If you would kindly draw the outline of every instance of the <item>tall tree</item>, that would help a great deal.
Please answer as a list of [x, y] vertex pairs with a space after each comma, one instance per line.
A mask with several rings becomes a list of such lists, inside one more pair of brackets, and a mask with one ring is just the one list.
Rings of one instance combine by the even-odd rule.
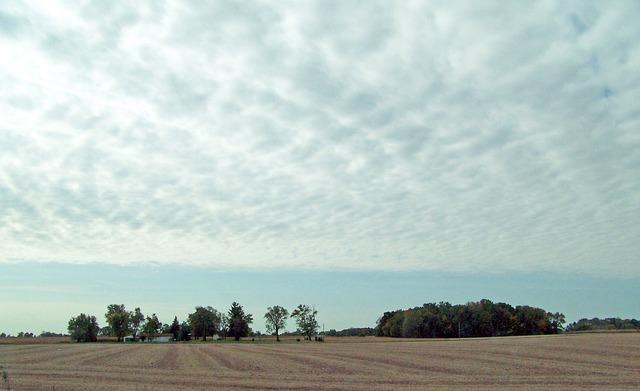
[[305, 335], [307, 339], [311, 340], [312, 336], [316, 335], [318, 328], [318, 323], [316, 319], [317, 311], [311, 308], [307, 305], [300, 304], [291, 314], [291, 318], [296, 318], [296, 323], [300, 332]]
[[287, 310], [280, 306], [276, 305], [272, 307], [268, 307], [268, 312], [264, 315], [266, 322], [266, 326], [267, 332], [275, 332], [276, 338], [278, 342], [280, 341], [279, 336], [279, 330], [283, 329], [286, 325], [286, 320], [289, 314]]
[[230, 326], [230, 320], [227, 314], [221, 313], [220, 325], [220, 329], [219, 332], [222, 338], [226, 339]]
[[129, 313], [130, 319], [130, 327], [132, 335], [134, 340], [137, 338], [137, 335], [140, 330], [141, 325], [145, 318], [141, 311], [139, 307], [137, 307], [134, 311]]
[[188, 316], [188, 320], [192, 330], [192, 335], [194, 339], [198, 339], [200, 336], [205, 342], [207, 336], [212, 336], [219, 331], [221, 317], [219, 312], [215, 309], [209, 306], [205, 307], [197, 306], [196, 311]]
[[238, 302], [233, 302], [228, 312], [229, 322], [229, 330], [228, 334], [233, 337], [237, 341], [242, 337], [248, 336], [250, 331], [249, 324], [253, 323], [253, 319], [251, 314], [245, 314], [242, 306]]
[[189, 341], [191, 338], [191, 334], [192, 330], [190, 325], [188, 322], [184, 321], [180, 326], [179, 339], [181, 341]]
[[78, 342], [97, 342], [97, 334], [99, 330], [99, 327], [95, 316], [87, 315], [82, 313], [77, 316], [70, 319], [68, 323], [68, 330], [70, 337]]
[[124, 304], [112, 304], [107, 307], [107, 312], [105, 315], [107, 322], [111, 328], [112, 335], [116, 336], [119, 342], [122, 341], [123, 337], [130, 331], [130, 314], [125, 308]]
[[177, 316], [175, 316], [173, 321], [171, 325], [169, 330], [173, 335], [173, 339], [176, 341], [178, 341], [180, 337], [180, 324], [178, 321]]
[[563, 328], [564, 323], [566, 322], [564, 314], [558, 312], [554, 313], [553, 313], [548, 312], [547, 316], [550, 320], [550, 328], [553, 334], [558, 334]]
[[144, 333], [148, 334], [149, 335], [154, 335], [159, 333], [162, 327], [162, 323], [159, 320], [155, 313], [150, 316], [152, 317], [147, 316], [146, 321], [143, 328]]

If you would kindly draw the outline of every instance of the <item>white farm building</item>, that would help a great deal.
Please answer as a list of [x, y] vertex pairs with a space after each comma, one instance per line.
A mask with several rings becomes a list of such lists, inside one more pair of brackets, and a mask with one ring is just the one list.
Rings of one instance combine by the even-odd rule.
[[123, 339], [124, 342], [133, 342], [156, 343], [167, 343], [172, 342], [173, 338], [173, 334], [169, 333], [158, 334], [150, 335], [142, 333], [135, 338], [131, 335], [125, 336]]

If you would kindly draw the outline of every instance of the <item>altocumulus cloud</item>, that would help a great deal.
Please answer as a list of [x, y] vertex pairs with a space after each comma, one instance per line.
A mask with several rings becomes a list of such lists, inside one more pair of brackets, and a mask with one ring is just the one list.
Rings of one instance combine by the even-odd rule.
[[183, 263], [230, 267], [342, 268], [359, 270], [552, 271], [640, 277], [640, 23], [640, 4], [636, 1], [588, 2], [396, 2], [384, 1], [252, 2], [1, 2], [0, 16], [0, 262], [33, 261], [131, 263]]

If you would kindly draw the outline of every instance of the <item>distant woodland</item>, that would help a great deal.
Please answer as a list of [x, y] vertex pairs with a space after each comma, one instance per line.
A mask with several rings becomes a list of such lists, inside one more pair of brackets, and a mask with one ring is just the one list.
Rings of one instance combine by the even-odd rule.
[[584, 318], [568, 325], [566, 329], [568, 332], [591, 331], [614, 330], [634, 330], [632, 329], [640, 330], [640, 320], [632, 319], [609, 318], [601, 319], [597, 318], [589, 319]]
[[356, 336], [362, 336], [360, 337], [369, 336], [376, 336], [376, 329], [369, 327], [365, 327], [357, 328], [353, 327], [338, 331], [334, 329], [327, 331], [325, 335], [333, 337], [335, 336], [339, 337]]
[[555, 334], [562, 332], [565, 319], [564, 314], [547, 312], [543, 309], [529, 306], [513, 306], [506, 303], [495, 303], [486, 299], [465, 304], [453, 305], [447, 302], [433, 303], [427, 303], [422, 306], [408, 309], [386, 312], [379, 318], [375, 331], [378, 336], [418, 338], [481, 337], [520, 335]]

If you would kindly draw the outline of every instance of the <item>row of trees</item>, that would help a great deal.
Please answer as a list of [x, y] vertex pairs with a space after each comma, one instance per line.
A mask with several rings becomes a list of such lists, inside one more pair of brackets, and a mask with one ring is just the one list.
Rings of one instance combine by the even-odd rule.
[[33, 338], [54, 337], [63, 337], [68, 336], [64, 334], [46, 331], [42, 331], [39, 335], [32, 332], [26, 332], [22, 331], [15, 335], [15, 336], [10, 334], [4, 333], [5, 332], [0, 333], [0, 338]]
[[635, 329], [640, 330], [640, 320], [634, 319], [607, 318], [603, 319], [596, 318], [589, 319], [584, 318], [568, 325], [566, 330], [570, 332], [581, 331], [608, 330], [624, 330]]
[[370, 327], [356, 328], [352, 327], [352, 328], [343, 329], [338, 331], [334, 329], [331, 329], [324, 335], [329, 336], [343, 337], [350, 336], [359, 336], [363, 337], [368, 336], [376, 336], [376, 329]]
[[[221, 313], [214, 308], [209, 306], [205, 307], [196, 307], [196, 311], [188, 315], [188, 324], [181, 327], [179, 328], [183, 330], [186, 325], [189, 331], [196, 340], [201, 338], [206, 341], [207, 336], [219, 335], [223, 338], [232, 337], [236, 340], [248, 336], [251, 330], [249, 326], [253, 321], [253, 315], [245, 313], [243, 308], [239, 303], [234, 302], [226, 314]], [[181, 332], [181, 338], [175, 338], [176, 334], [174, 333], [174, 340], [188, 340], [191, 336], [186, 332]], [[173, 322], [177, 324], [177, 317]]]
[[[21, 331], [14, 337], [21, 338], [25, 338], [48, 337], [62, 337], [66, 335], [58, 333], [43, 331], [38, 335], [32, 332], [25, 332]], [[14, 336], [13, 335], [2, 332], [1, 334], [0, 332], [0, 338], [13, 338]]]
[[477, 302], [472, 302], [462, 305], [453, 305], [447, 302], [433, 303], [427, 303], [420, 307], [415, 307], [410, 309], [385, 312], [377, 322], [376, 335], [381, 336], [418, 338], [423, 337], [481, 337], [514, 335], [555, 334], [560, 332], [565, 321], [564, 315], [559, 313], [551, 313], [539, 308], [527, 306], [520, 306], [514, 307], [505, 303], [494, 303], [486, 298]]
[[[31, 332], [25, 332], [21, 331], [14, 337], [21, 338], [35, 338], [38, 336], [37, 335]], [[0, 334], [0, 338], [13, 338], [14, 336], [10, 334], [7, 334], [3, 332], [1, 333]]]
[[[172, 333], [174, 341], [187, 341], [193, 339], [206, 341], [207, 337], [219, 336], [221, 338], [233, 337], [236, 341], [253, 333], [249, 325], [253, 323], [253, 315], [245, 312], [242, 306], [235, 301], [226, 313], [222, 313], [210, 306], [197, 306], [194, 312], [188, 315], [187, 320], [180, 323], [176, 316], [171, 324], [163, 324], [155, 314], [145, 317], [140, 308], [136, 308], [132, 311], [128, 311], [123, 304], [113, 304], [108, 306], [105, 316], [108, 326], [100, 328], [95, 316], [82, 313], [68, 321], [68, 331], [71, 338], [78, 342], [96, 342], [98, 335], [112, 336], [116, 337], [118, 341], [122, 341], [124, 337], [130, 335], [135, 340], [143, 340], [147, 337], [163, 333]], [[286, 321], [289, 317], [295, 318], [299, 333], [303, 334], [309, 341], [317, 333], [318, 323], [316, 319], [317, 311], [306, 305], [299, 305], [290, 313], [283, 307], [276, 305], [267, 309], [267, 313], [264, 315], [267, 331], [275, 334], [278, 341], [280, 333], [286, 326]]]

